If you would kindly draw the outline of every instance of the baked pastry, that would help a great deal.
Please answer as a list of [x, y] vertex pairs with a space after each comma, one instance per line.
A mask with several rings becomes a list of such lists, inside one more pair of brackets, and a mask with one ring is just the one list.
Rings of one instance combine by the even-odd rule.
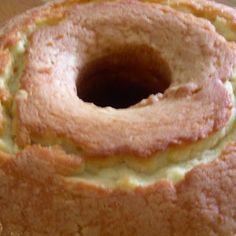
[[51, 2], [39, 8], [33, 9], [9, 22], [1, 31], [0, 46], [0, 97], [1, 101], [0, 124], [1, 131], [0, 148], [0, 235], [73, 235], [90, 236], [94, 235], [153, 236], [191, 236], [236, 235], [236, 138], [235, 133], [236, 35], [236, 11], [231, 8], [206, 0], [93, 1], [63, 0]]

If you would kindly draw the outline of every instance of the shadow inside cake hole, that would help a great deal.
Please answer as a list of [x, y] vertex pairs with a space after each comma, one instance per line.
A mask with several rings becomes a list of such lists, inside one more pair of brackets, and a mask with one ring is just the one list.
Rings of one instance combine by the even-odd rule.
[[105, 107], [109, 106], [117, 109], [126, 108], [136, 104], [147, 97], [152, 94], [163, 93], [170, 86], [171, 80], [171, 74], [167, 63], [162, 59], [158, 53], [146, 46], [134, 46], [120, 49], [96, 59], [84, 66], [83, 71], [81, 71], [77, 81], [77, 93], [79, 98], [86, 102], [93, 103], [100, 107]]

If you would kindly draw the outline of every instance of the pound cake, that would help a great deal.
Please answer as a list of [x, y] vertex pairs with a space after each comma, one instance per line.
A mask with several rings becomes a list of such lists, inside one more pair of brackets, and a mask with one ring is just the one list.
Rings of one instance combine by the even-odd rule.
[[84, 236], [236, 236], [236, 105], [235, 101], [236, 87], [236, 10], [215, 2], [204, 0], [106, 0], [61, 0], [50, 2], [29, 11], [11, 20], [1, 28], [0, 35], [0, 236], [38, 236], [43, 235]]

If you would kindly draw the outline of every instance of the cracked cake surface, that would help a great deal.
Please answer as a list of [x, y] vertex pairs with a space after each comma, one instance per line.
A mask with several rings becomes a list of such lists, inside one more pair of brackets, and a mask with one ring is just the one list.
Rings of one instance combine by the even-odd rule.
[[158, 235], [212, 235], [236, 235], [235, 187], [236, 181], [236, 153], [235, 102], [236, 80], [236, 11], [232, 8], [205, 0], [94, 1], [64, 0], [51, 2], [27, 12], [9, 21], [0, 31], [0, 227], [0, 235], [79, 235], [83, 236], [98, 235]]

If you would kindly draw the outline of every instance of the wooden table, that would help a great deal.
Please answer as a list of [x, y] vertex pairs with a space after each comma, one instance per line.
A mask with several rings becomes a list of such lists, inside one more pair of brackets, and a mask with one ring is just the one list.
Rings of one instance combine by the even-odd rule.
[[[20, 13], [26, 10], [35, 6], [37, 6], [43, 3], [43, 0], [0, 0], [0, 25], [8, 19], [15, 15]], [[236, 0], [217, 0], [217, 1], [229, 4], [236, 7]]]
[[2, 24], [8, 19], [14, 16], [15, 15], [25, 11], [26, 10], [39, 5], [43, 3], [43, 0], [0, 0], [0, 24]]

